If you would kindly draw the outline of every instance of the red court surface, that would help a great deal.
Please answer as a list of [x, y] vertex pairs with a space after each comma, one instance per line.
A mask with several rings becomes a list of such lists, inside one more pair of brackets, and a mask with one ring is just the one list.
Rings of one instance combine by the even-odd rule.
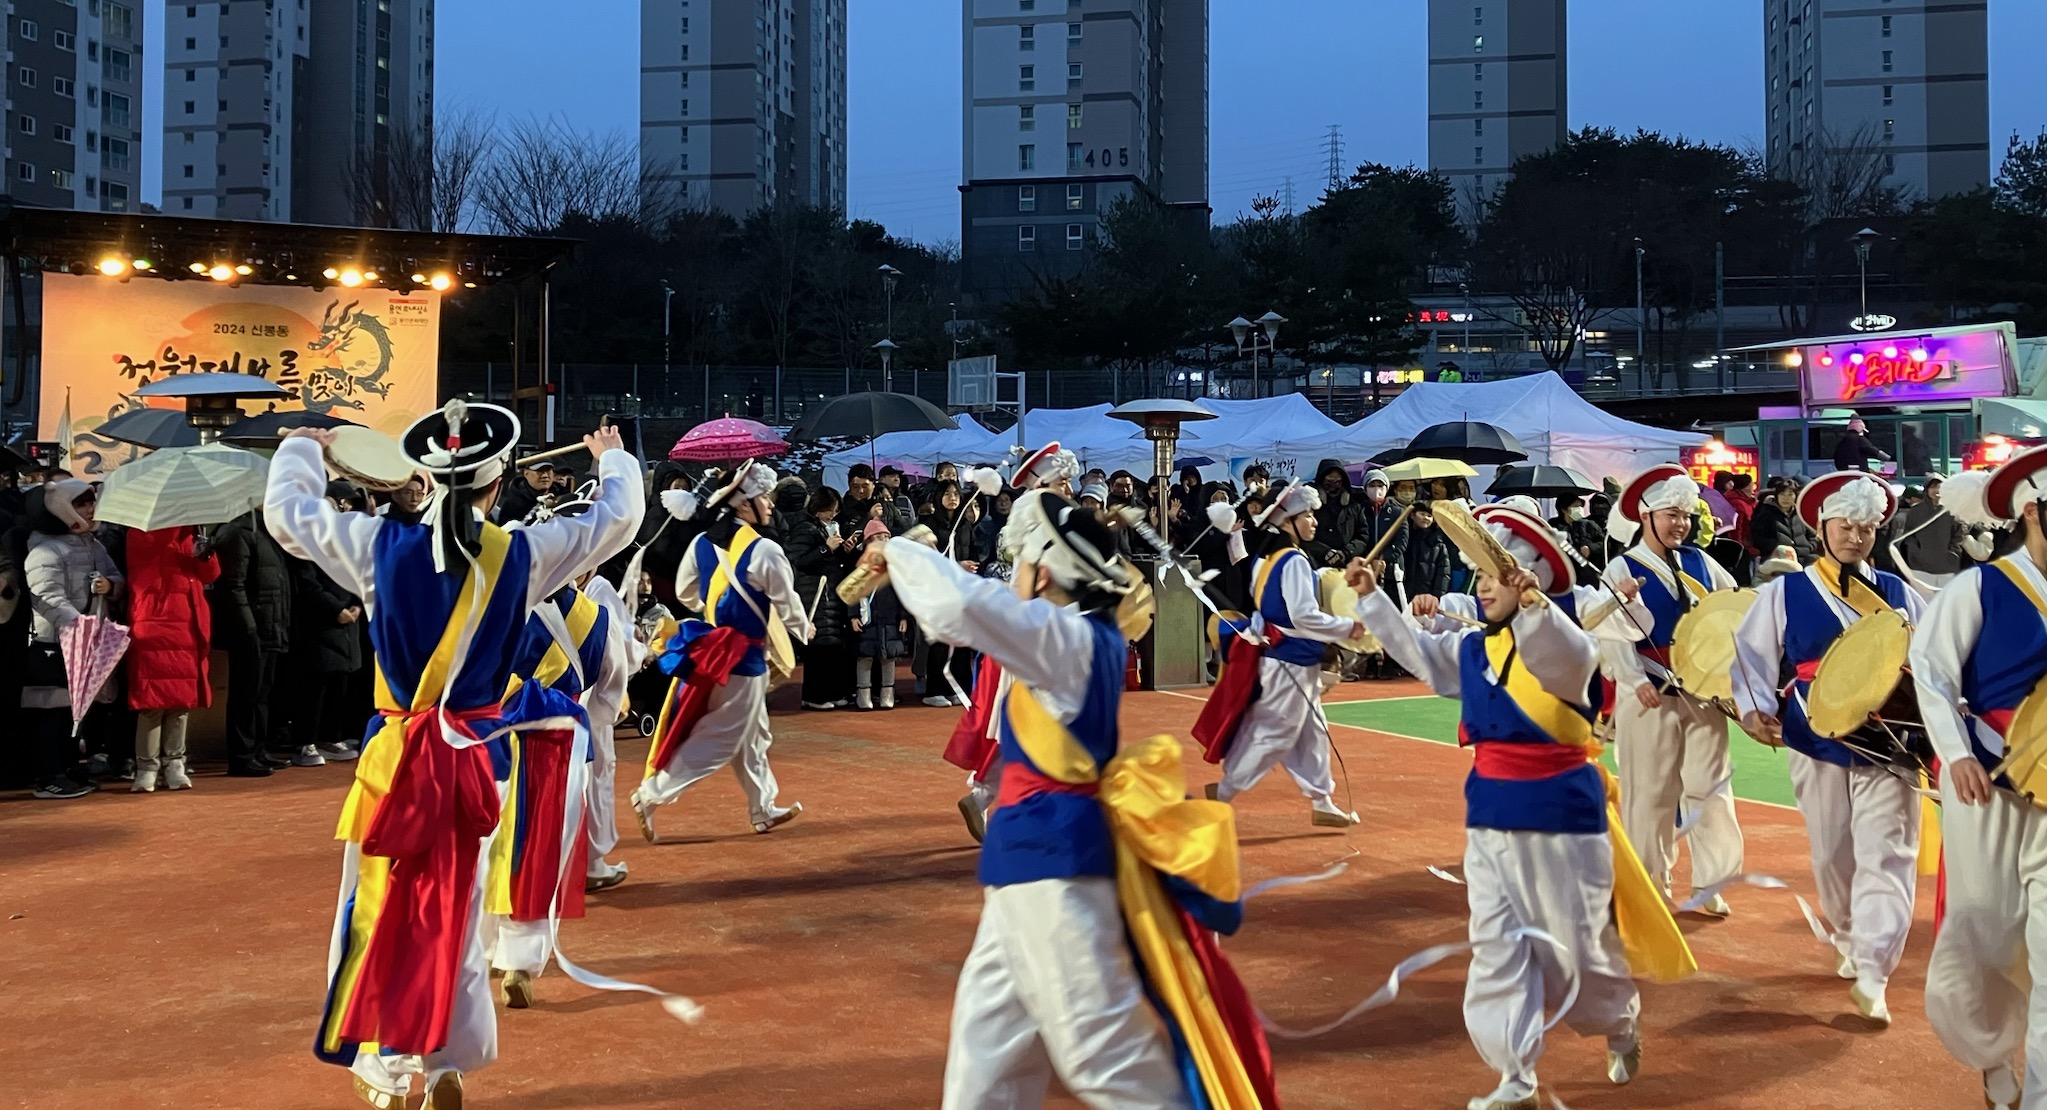
[[[957, 711], [917, 707], [886, 713], [776, 713], [775, 771], [804, 816], [769, 836], [752, 835], [734, 778], [720, 774], [662, 812], [663, 845], [641, 842], [621, 801], [631, 878], [563, 930], [567, 953], [593, 970], [690, 994], [708, 1009], [703, 1024], [687, 1028], [638, 995], [592, 993], [550, 972], [533, 1010], [501, 1014], [499, 1063], [470, 1079], [470, 1107], [546, 1110], [573, 1107], [897, 1109], [938, 1105], [952, 987], [979, 914], [973, 851], [954, 808], [963, 776], [938, 758]], [[333, 765], [251, 782], [206, 774], [191, 793], [132, 796], [111, 791], [71, 804], [8, 796], [0, 812], [0, 1105], [45, 1108], [184, 1107], [356, 1107], [345, 1072], [310, 1055], [341, 853], [330, 837], [349, 768]], [[1600, 1043], [1553, 1032], [1542, 1075], [1573, 1109], [1977, 1107], [1978, 1081], [1946, 1055], [1925, 1023], [1921, 995], [1930, 937], [1930, 882], [1912, 943], [1889, 994], [1897, 1024], [1881, 1033], [1854, 1015], [1845, 987], [1785, 893], [1737, 889], [1730, 920], [1685, 919], [1703, 972], [1679, 986], [1646, 986], [1644, 1073], [1627, 1089], [1606, 1084]], [[1402, 956], [1464, 935], [1463, 890], [1427, 872], [1460, 860], [1464, 755], [1452, 747], [1336, 729], [1362, 826], [1348, 833], [1310, 828], [1305, 801], [1277, 774], [1239, 804], [1246, 881], [1319, 870], [1352, 852], [1345, 875], [1253, 901], [1244, 933], [1225, 944], [1262, 1008], [1282, 1025], [1316, 1025], [1371, 994]], [[1494, 1084], [1465, 1037], [1459, 1008], [1464, 962], [1456, 958], [1414, 980], [1396, 1003], [1316, 1040], [1275, 1043], [1283, 1101], [1295, 1108], [1456, 1108]], [[1811, 891], [1804, 833], [1794, 812], [1742, 802], [1750, 867]], [[1199, 697], [1145, 693], [1125, 702], [1125, 733], [1188, 733]], [[621, 740], [621, 795], [631, 788], [646, 743]], [[1419, 692], [1405, 685], [1350, 684], [1337, 697]], [[1216, 776], [1189, 756], [1196, 784]]]

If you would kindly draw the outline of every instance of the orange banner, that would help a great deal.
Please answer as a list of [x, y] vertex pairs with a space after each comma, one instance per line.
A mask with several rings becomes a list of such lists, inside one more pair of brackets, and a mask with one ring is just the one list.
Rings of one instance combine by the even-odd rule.
[[[95, 433], [111, 417], [146, 407], [133, 391], [168, 375], [227, 371], [264, 377], [291, 393], [289, 398], [244, 398], [241, 409], [250, 416], [274, 410], [310, 410], [359, 423], [395, 436], [437, 403], [439, 295], [430, 291], [252, 286], [233, 288], [210, 281], [170, 281], [137, 278], [124, 283], [93, 275], [45, 274], [39, 432], [44, 438], [59, 439], [67, 413], [71, 422], [68, 468], [80, 475], [104, 473], [140, 455], [143, 450]], [[183, 408], [165, 399], [154, 399], [155, 407]]]

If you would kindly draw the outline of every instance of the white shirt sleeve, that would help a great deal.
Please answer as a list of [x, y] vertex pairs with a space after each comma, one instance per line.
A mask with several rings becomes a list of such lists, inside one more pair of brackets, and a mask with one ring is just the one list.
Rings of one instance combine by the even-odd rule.
[[693, 613], [701, 613], [703, 609], [701, 597], [701, 571], [697, 564], [700, 545], [696, 539], [692, 539], [687, 545], [684, 556], [679, 563], [675, 580], [675, 593], [681, 604]]
[[1575, 706], [1588, 707], [1591, 679], [1599, 667], [1597, 640], [1550, 604], [1521, 608], [1512, 621], [1518, 665], [1524, 666], [1550, 694]]
[[1402, 612], [1384, 589], [1377, 589], [1359, 599], [1356, 616], [1373, 634], [1396, 663], [1421, 679], [1438, 695], [1452, 698], [1461, 697], [1461, 666], [1459, 647], [1464, 636], [1479, 633], [1479, 629], [1459, 625], [1448, 630], [1432, 631], [1421, 628]]
[[640, 478], [638, 460], [622, 449], [607, 450], [599, 461], [600, 490], [589, 510], [574, 516], [559, 516], [523, 529], [531, 559], [528, 583], [529, 609], [629, 545], [638, 532], [645, 510], [645, 497]]
[[1979, 578], [1986, 571], [1979, 567], [1966, 570], [1947, 582], [1927, 606], [1911, 640], [1909, 658], [1924, 723], [1932, 744], [1944, 764], [1974, 757], [1962, 715], [1962, 670], [1983, 629]]
[[1467, 594], [1451, 594], [1438, 597], [1438, 614], [1422, 626], [1425, 630], [1436, 633], [1452, 632], [1474, 627], [1453, 618], [1459, 616], [1475, 620], [1483, 620], [1478, 600], [1475, 596]]
[[1021, 600], [1005, 582], [970, 574], [942, 554], [911, 541], [892, 539], [883, 545], [891, 583], [901, 604], [935, 641], [980, 651], [993, 656], [1008, 673], [1029, 686], [1062, 723], [1077, 717], [1088, 690], [1094, 644], [1088, 617], [1044, 599]]
[[264, 502], [264, 520], [267, 530], [287, 553], [312, 562], [337, 583], [364, 601], [366, 612], [374, 611], [374, 550], [376, 537], [385, 519], [360, 513], [340, 513], [324, 495], [328, 481], [322, 448], [317, 441], [302, 436], [283, 440], [271, 460]]
[[1232, 565], [1242, 562], [1248, 558], [1248, 550], [1242, 529], [1238, 529], [1230, 532], [1226, 541], [1226, 555]]
[[784, 551], [778, 543], [764, 538], [754, 544], [748, 567], [748, 577], [751, 584], [765, 593], [793, 637], [807, 643], [815, 632], [805, 606], [795, 589], [792, 567]]
[[1294, 627], [1285, 631], [1287, 635], [1324, 642], [1339, 642], [1349, 638], [1353, 618], [1328, 614], [1320, 608], [1316, 575], [1306, 556], [1285, 556], [1279, 571], [1282, 595]]
[[1731, 672], [1733, 699], [1741, 715], [1757, 712], [1769, 717], [1777, 717], [1780, 709], [1778, 692], [1774, 684], [1781, 670], [1783, 655], [1786, 589], [1781, 578], [1760, 586], [1757, 598], [1735, 632], [1735, 652]]

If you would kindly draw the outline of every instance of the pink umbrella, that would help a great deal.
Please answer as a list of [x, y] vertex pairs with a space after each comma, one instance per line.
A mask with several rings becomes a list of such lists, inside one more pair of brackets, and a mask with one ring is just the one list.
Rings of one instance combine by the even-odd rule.
[[692, 429], [675, 444], [668, 456], [671, 460], [720, 462], [777, 456], [787, 452], [790, 446], [777, 432], [760, 422], [728, 416], [707, 422]]
[[130, 629], [98, 614], [84, 614], [60, 631], [59, 638], [60, 650], [65, 663], [68, 691], [76, 736], [87, 712], [119, 663], [130, 641]]
[[1738, 521], [1738, 515], [1736, 511], [1724, 496], [1715, 489], [1703, 489], [1699, 496], [1707, 503], [1715, 519], [1715, 535], [1726, 535], [1736, 528]]

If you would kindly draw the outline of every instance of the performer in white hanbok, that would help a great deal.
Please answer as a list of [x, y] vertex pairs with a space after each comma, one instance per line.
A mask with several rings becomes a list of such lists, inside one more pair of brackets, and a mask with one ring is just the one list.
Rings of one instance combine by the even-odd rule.
[[[1895, 499], [1883, 481], [1855, 470], [1827, 475], [1807, 485], [1798, 499], [1798, 514], [1819, 536], [1821, 554], [1811, 567], [1764, 584], [1736, 635], [1732, 690], [1746, 730], [1765, 742], [1789, 747], [1790, 777], [1808, 832], [1815, 881], [1825, 916], [1834, 925], [1838, 975], [1855, 981], [1850, 996], [1861, 1015], [1888, 1025], [1886, 986], [1901, 957], [1913, 919], [1919, 833], [1918, 769], [1900, 757], [1894, 765], [1880, 765], [1863, 753], [1886, 754], [1887, 740], [1858, 734], [1847, 739], [1862, 752], [1816, 734], [1807, 720], [1805, 698], [1822, 657], [1849, 625], [1876, 613], [1895, 610], [1916, 622], [1922, 609], [1919, 597], [1900, 577], [1866, 566], [1878, 531], [1895, 510]], [[1778, 684], [1781, 675], [1791, 676], [1780, 695]]]
[[1501, 1077], [1495, 1090], [1468, 1103], [1470, 1110], [1537, 1110], [1537, 1063], [1543, 1052], [1546, 1007], [1561, 1007], [1573, 980], [1578, 997], [1559, 1017], [1577, 1032], [1606, 1040], [1608, 1077], [1616, 1084], [1629, 1083], [1640, 1067], [1639, 997], [1629, 967], [1639, 952], [1639, 971], [1665, 981], [1689, 975], [1696, 966], [1665, 905], [1610, 816], [1608, 791], [1592, 729], [1599, 698], [1598, 645], [1554, 599], [1568, 597], [1569, 563], [1547, 527], [1527, 528], [1506, 515], [1494, 515], [1483, 525], [1519, 566], [1476, 579], [1483, 626], [1426, 631], [1409, 621], [1360, 560], [1346, 574], [1360, 598], [1358, 614], [1393, 659], [1439, 693], [1462, 701], [1460, 743], [1473, 750], [1474, 764], [1466, 783], [1467, 839], [1464, 867], [1473, 951], [1464, 1004], [1467, 1029], [1481, 1057]]
[[609, 581], [594, 576], [582, 591], [606, 610], [606, 641], [598, 675], [582, 697], [591, 722], [593, 755], [586, 806], [586, 891], [593, 893], [618, 885], [627, 877], [627, 865], [622, 861], [613, 864], [605, 858], [615, 849], [619, 838], [616, 810], [616, 726], [625, 716], [628, 680], [645, 664], [647, 647], [634, 636], [635, 620], [626, 602]]
[[[1645, 637], [1655, 618], [1640, 598], [1641, 581], [1629, 578], [1597, 587], [1577, 585], [1568, 562], [1555, 569], [1550, 580], [1561, 587], [1549, 596], [1565, 615], [1603, 641], [1632, 644]], [[1482, 524], [1497, 525], [1534, 542], [1545, 535], [1556, 542], [1555, 550], [1569, 557], [1563, 543], [1525, 497], [1514, 497], [1473, 510], [1473, 518]], [[1410, 611], [1427, 631], [1454, 632], [1458, 625], [1484, 621], [1475, 595], [1458, 593], [1439, 597], [1419, 596], [1410, 603]]]
[[[994, 712], [1007, 688], [1008, 678], [1000, 659], [984, 652], [980, 659], [970, 705], [956, 726], [943, 756], [949, 762], [969, 772], [969, 791], [957, 804], [971, 836], [978, 842], [984, 836], [987, 811], [999, 787], [1001, 768], [998, 720]], [[1010, 484], [1021, 493], [1044, 489], [1070, 499], [1073, 494], [1072, 481], [1080, 475], [1078, 459], [1055, 440], [1024, 458], [1011, 477]]]
[[[707, 619], [687, 621], [664, 648], [659, 666], [675, 680], [665, 701], [643, 780], [630, 799], [646, 840], [656, 842], [655, 811], [679, 798], [687, 788], [732, 763], [736, 767], [755, 832], [766, 833], [801, 814], [802, 804], [778, 805], [779, 788], [767, 758], [773, 736], [765, 700], [770, 682], [766, 649], [770, 621], [781, 621], [795, 638], [807, 642], [813, 629], [805, 607], [794, 588], [793, 570], [781, 546], [766, 535], [774, 516], [770, 496], [777, 479], [773, 469], [757, 463], [737, 467], [729, 482], [703, 505], [721, 516], [691, 544], [677, 571], [676, 595]], [[687, 516], [696, 507], [682, 498], [663, 497], [672, 514]]]
[[1121, 744], [1118, 720], [1127, 645], [1115, 612], [1142, 574], [1115, 555], [1115, 539], [1094, 513], [1048, 491], [1023, 494], [1012, 510], [1005, 540], [1017, 553], [1018, 588], [970, 574], [934, 550], [897, 538], [869, 548], [864, 565], [885, 575], [907, 611], [937, 638], [998, 657], [1011, 677], [998, 712], [1005, 768], [979, 860], [985, 907], [955, 995], [942, 1105], [948, 1110], [1025, 1110], [1042, 1105], [1052, 1079], [1093, 1110], [1277, 1106], [1265, 1043], [1249, 1000], [1214, 940], [1217, 931], [1233, 933], [1241, 917], [1234, 818], [1227, 806], [1187, 798], [1179, 744], [1168, 736]]
[[[1985, 1100], [1994, 1110], [2047, 1109], [2047, 813], [2015, 790], [2014, 773], [2036, 797], [2047, 796], [2036, 780], [2039, 753], [2008, 745], [2037, 744], [2039, 740], [2014, 730], [2047, 678], [2047, 455], [2045, 445], [2019, 452], [1993, 471], [1963, 474], [1947, 482], [1943, 502], [1964, 524], [2018, 527], [2024, 543], [2007, 557], [1958, 573], [1929, 602], [1911, 645], [1911, 667], [1930, 740], [1941, 761], [1942, 840], [1946, 866], [1945, 917], [1937, 932], [1925, 982], [1928, 1020], [1952, 1056], [1983, 1075]], [[2015, 1064], [2023, 1059], [2024, 1087], [2018, 1085]]]
[[404, 450], [439, 486], [424, 524], [336, 511], [325, 496], [328, 479], [321, 451], [332, 431], [291, 431], [273, 458], [265, 504], [265, 523], [287, 552], [310, 561], [366, 604], [377, 654], [377, 707], [383, 723], [363, 747], [337, 835], [347, 846], [329, 961], [329, 991], [315, 1049], [322, 1060], [352, 1068], [358, 1095], [383, 1110], [404, 1106], [415, 1075], [424, 1075], [426, 1108], [460, 1107], [463, 1074], [490, 1063], [496, 1056], [496, 1027], [482, 940], [484, 859], [499, 815], [488, 744], [478, 742], [508, 726], [501, 703], [522, 625], [544, 599], [630, 542], [644, 507], [638, 467], [612, 428], [584, 439], [598, 463], [602, 490], [589, 512], [510, 533], [483, 522], [519, 433], [518, 419], [506, 409], [455, 401], [411, 426]]
[[[1624, 824], [1650, 875], [1668, 891], [1676, 855], [1680, 814], [1690, 819], [1691, 884], [1695, 890], [1717, 885], [1741, 872], [1743, 848], [1732, 795], [1730, 742], [1725, 715], [1710, 705], [1682, 693], [1670, 680], [1670, 650], [1679, 620], [1711, 591], [1736, 588], [1730, 574], [1702, 550], [1689, 544], [1700, 489], [1682, 467], [1667, 463], [1637, 474], [1624, 488], [1612, 511], [1640, 528], [1640, 542], [1612, 560], [1604, 574], [1606, 580], [1642, 579], [1641, 597], [1655, 618], [1645, 637], [1631, 645], [1607, 641], [1601, 646], [1605, 668], [1616, 684], [1614, 719]], [[1729, 907], [1718, 893], [1702, 905], [1704, 912], [1725, 916]]]
[[1340, 808], [1335, 801], [1328, 722], [1321, 703], [1320, 669], [1327, 644], [1360, 639], [1364, 628], [1353, 616], [1326, 613], [1320, 606], [1315, 569], [1299, 545], [1315, 537], [1321, 496], [1313, 484], [1296, 479], [1279, 488], [1257, 520], [1268, 549], [1256, 562], [1249, 591], [1256, 611], [1248, 621], [1249, 638], [1232, 635], [1223, 676], [1193, 730], [1211, 762], [1222, 762], [1224, 777], [1211, 796], [1226, 802], [1253, 787], [1275, 765], [1284, 767], [1311, 804], [1311, 822], [1317, 826], [1346, 828], [1360, 823], [1358, 815]]

